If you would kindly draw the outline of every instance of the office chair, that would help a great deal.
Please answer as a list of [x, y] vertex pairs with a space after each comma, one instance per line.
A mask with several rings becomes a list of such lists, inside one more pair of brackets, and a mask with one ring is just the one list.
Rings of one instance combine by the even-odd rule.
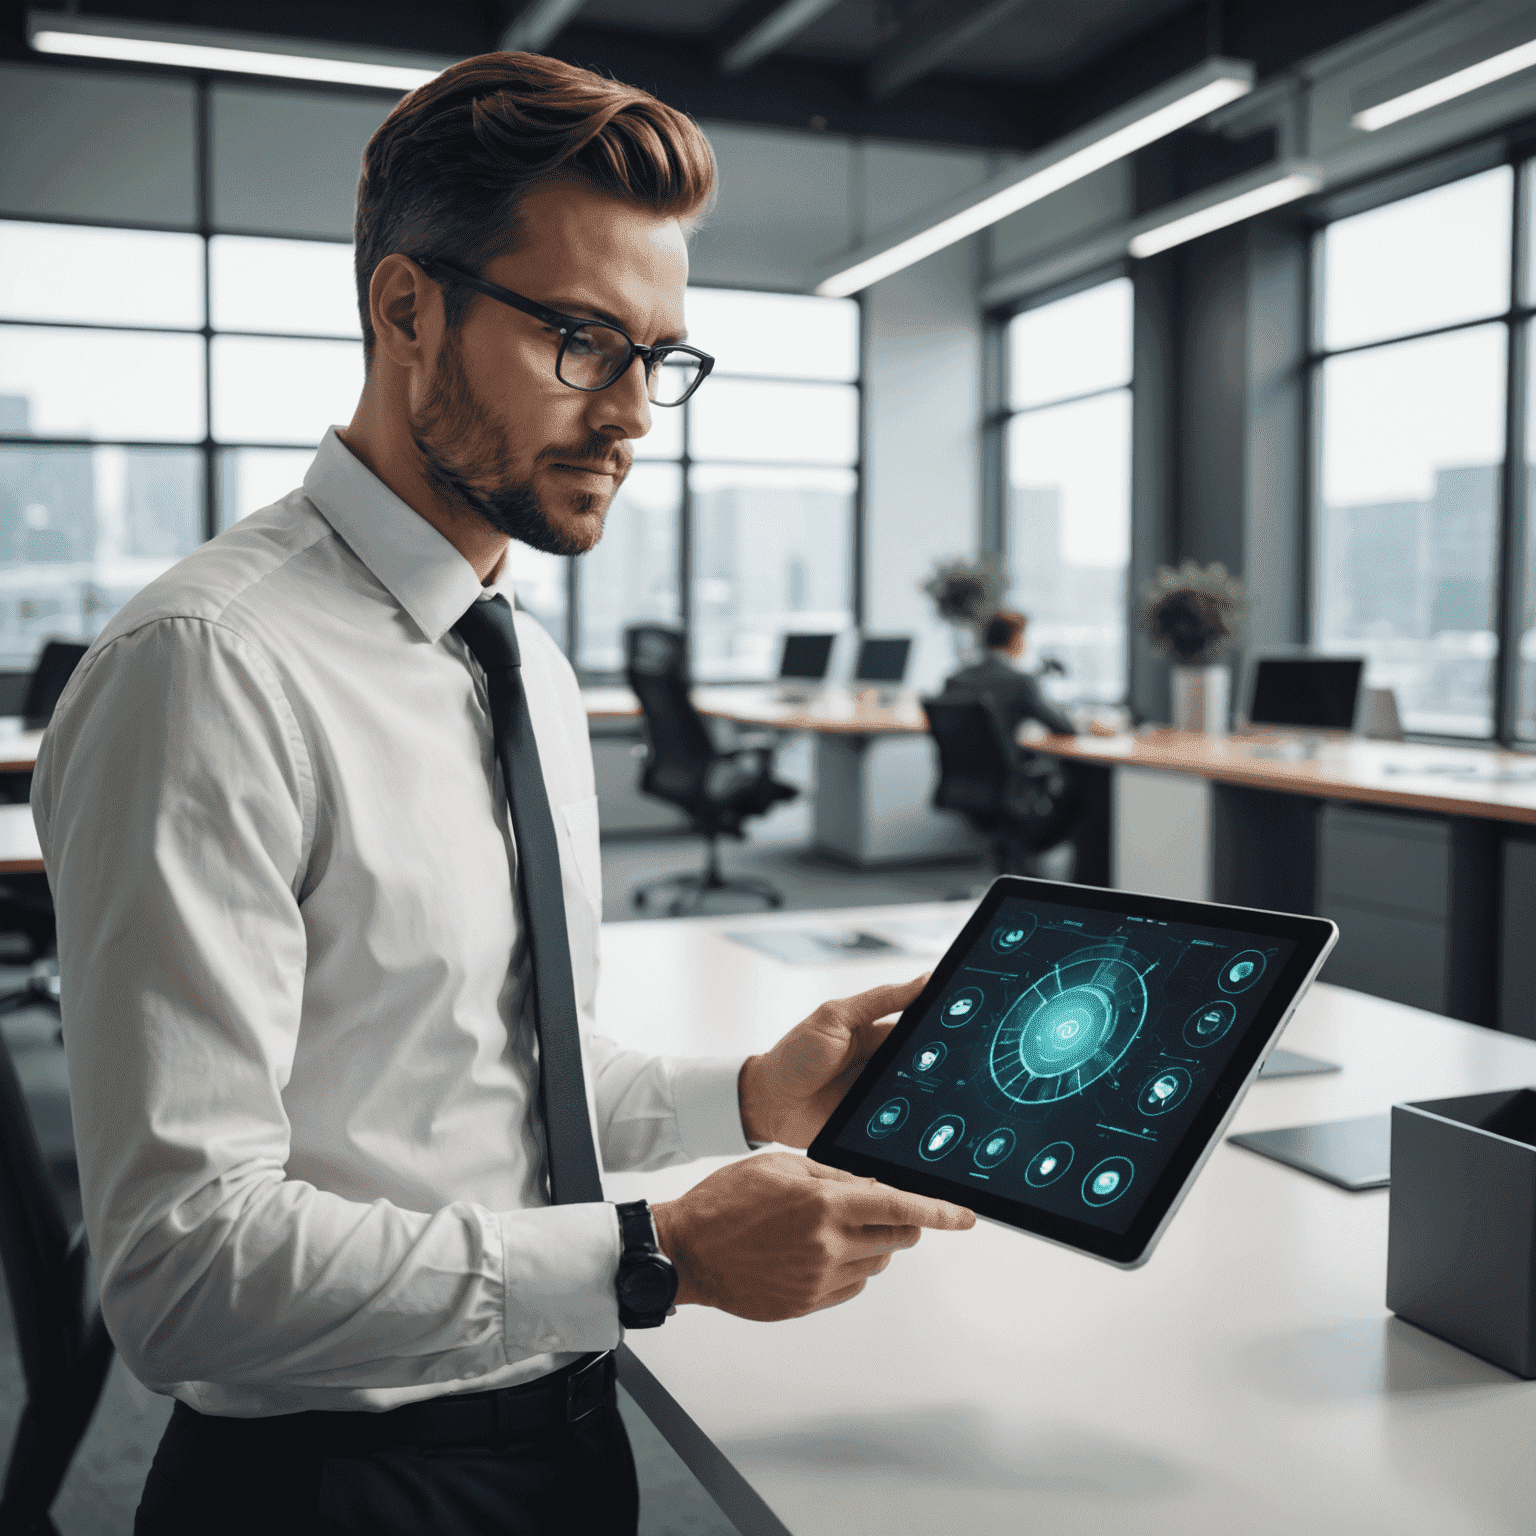
[[114, 1351], [98, 1306], [83, 1227], [71, 1236], [45, 1164], [9, 1050], [0, 1041], [0, 1250], [28, 1394], [11, 1449], [0, 1494], [0, 1531], [58, 1535], [48, 1513], [97, 1404]]
[[[88, 649], [87, 643], [56, 640], [50, 640], [44, 646], [29, 678], [21, 712], [26, 729], [32, 730], [45, 728], [70, 677]], [[32, 776], [30, 772], [0, 774], [0, 802], [25, 803], [29, 797]]]
[[701, 907], [707, 892], [729, 891], [756, 897], [773, 909], [782, 905], [782, 895], [770, 882], [750, 877], [725, 878], [719, 868], [717, 841], [722, 836], [744, 839], [743, 822], [797, 796], [797, 789], [772, 777], [772, 753], [762, 746], [723, 752], [715, 744], [690, 698], [682, 631], [645, 624], [625, 630], [626, 676], [643, 710], [648, 750], [638, 786], [642, 793], [681, 808], [688, 816], [692, 830], [706, 840], [707, 859], [703, 871], [642, 883], [631, 892], [632, 904], [644, 908], [654, 892], [675, 891], [666, 911], [673, 916]]
[[955, 812], [990, 842], [996, 873], [1035, 874], [1039, 856], [1067, 840], [1080, 819], [1084, 805], [1062, 765], [1053, 758], [1014, 747], [993, 705], [978, 695], [948, 694], [922, 701], [940, 760], [940, 777], [933, 799], [934, 808]]
[[22, 710], [28, 729], [40, 729], [46, 726], [73, 672], [89, 648], [87, 643], [58, 640], [50, 640], [44, 645], [30, 678]]

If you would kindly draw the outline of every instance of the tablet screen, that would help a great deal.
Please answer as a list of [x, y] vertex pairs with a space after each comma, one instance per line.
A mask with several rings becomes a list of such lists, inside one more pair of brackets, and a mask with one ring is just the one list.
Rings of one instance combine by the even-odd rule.
[[[1015, 1205], [1116, 1234], [1127, 1234], [1187, 1135], [1194, 1130], [1255, 1021], [1279, 1022], [1267, 1004], [1298, 947], [1296, 939], [1049, 900], [1008, 896], [997, 905], [955, 966], [936, 973], [942, 984], [915, 1019], [904, 1017], [898, 1047], [846, 1117], [831, 1146], [856, 1155], [862, 1172], [873, 1159], [955, 1186], [987, 1191]], [[1245, 1071], [1260, 1047], [1249, 1042]], [[965, 1204], [965, 1189], [953, 1188], [951, 1198]], [[1164, 904], [1195, 914], [1192, 904]]]

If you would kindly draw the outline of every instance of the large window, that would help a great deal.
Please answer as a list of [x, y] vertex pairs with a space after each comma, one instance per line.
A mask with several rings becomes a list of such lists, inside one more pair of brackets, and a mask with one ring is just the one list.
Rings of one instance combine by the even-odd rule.
[[[47, 637], [92, 638], [134, 592], [205, 539], [297, 487], [327, 425], [348, 419], [362, 383], [362, 357], [344, 206], [359, 147], [389, 106], [381, 101], [195, 84], [203, 108], [176, 120], [196, 140], [170, 169], [189, 185], [184, 207], [145, 206], [144, 218], [184, 221], [183, 229], [133, 228], [131, 210], [103, 202], [99, 225], [59, 202], [48, 176], [0, 216], [0, 668], [27, 668]], [[692, 339], [718, 357], [714, 375], [683, 409], [657, 411], [595, 551], [573, 562], [513, 544], [510, 569], [521, 601], [559, 638], [588, 676], [621, 669], [623, 627], [646, 619], [686, 625], [699, 677], [771, 676], [784, 630], [839, 630], [851, 624], [852, 562], [860, 444], [859, 311], [856, 301], [694, 288], [687, 303]], [[305, 167], [327, 162], [323, 194], [274, 178], [273, 165], [302, 149]]]
[[1502, 557], [1507, 519], [1518, 518], [1527, 489], [1505, 474], [1508, 429], [1527, 435], [1509, 408], [1528, 343], [1530, 279], [1514, 270], [1517, 173], [1500, 166], [1330, 224], [1318, 237], [1313, 392], [1318, 448], [1315, 519], [1314, 638], [1320, 650], [1367, 657], [1369, 684], [1394, 688], [1406, 728], [1428, 734], [1507, 739], [1536, 737], [1536, 654], [1523, 569], [1507, 569]]
[[718, 358], [715, 371], [683, 409], [653, 411], [654, 430], [636, 444], [636, 464], [612, 507], [601, 544], [578, 562], [577, 661], [584, 671], [601, 674], [621, 668], [623, 626], [636, 621], [686, 622], [692, 637], [694, 673], [712, 679], [764, 678], [776, 671], [780, 638], [786, 630], [839, 631], [850, 624], [852, 549], [859, 457], [859, 310], [855, 301], [719, 289], [693, 289], [688, 296], [689, 339]]
[[1065, 667], [1065, 677], [1053, 687], [1063, 695], [1082, 700], [1119, 702], [1125, 693], [1127, 580], [1130, 534], [1130, 451], [1132, 351], [1132, 283], [1119, 278], [1016, 315], [1007, 326], [1008, 407], [1006, 425], [1008, 503], [1005, 535], [1013, 599], [1030, 618], [1030, 650], [1037, 660], [1053, 659]]

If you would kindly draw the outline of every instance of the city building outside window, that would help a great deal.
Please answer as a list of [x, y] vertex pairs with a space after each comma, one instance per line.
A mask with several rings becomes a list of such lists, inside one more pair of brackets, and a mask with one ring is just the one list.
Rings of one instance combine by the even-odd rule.
[[1046, 676], [1046, 687], [1063, 699], [1119, 703], [1125, 696], [1127, 659], [1127, 574], [1130, 540], [1130, 467], [1132, 392], [1132, 283], [1120, 277], [1014, 315], [1006, 327], [1007, 405], [1005, 419], [1007, 507], [1004, 533], [1013, 602], [1030, 617], [1029, 648], [1035, 664], [1054, 659], [1066, 670]]
[[1314, 514], [1313, 641], [1324, 652], [1365, 656], [1367, 684], [1393, 688], [1406, 729], [1426, 734], [1503, 739], [1536, 737], [1536, 638], [1533, 634], [1525, 551], [1510, 570], [1501, 556], [1511, 499], [1527, 500], [1531, 468], [1522, 468], [1525, 486], [1506, 474], [1506, 452], [1525, 462], [1528, 431], [1512, 412], [1530, 343], [1530, 273], [1515, 271], [1517, 197], [1522, 173], [1505, 164], [1331, 223], [1317, 235], [1312, 393], [1317, 449]]

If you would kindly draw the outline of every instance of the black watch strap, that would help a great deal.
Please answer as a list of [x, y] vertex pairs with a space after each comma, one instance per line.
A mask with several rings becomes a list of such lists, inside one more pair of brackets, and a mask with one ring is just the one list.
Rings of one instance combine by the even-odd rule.
[[670, 1312], [677, 1288], [676, 1273], [670, 1261], [660, 1253], [654, 1221], [647, 1201], [641, 1200], [616, 1205], [621, 1237], [621, 1252], [616, 1285], [620, 1323], [626, 1328], [658, 1327]]

